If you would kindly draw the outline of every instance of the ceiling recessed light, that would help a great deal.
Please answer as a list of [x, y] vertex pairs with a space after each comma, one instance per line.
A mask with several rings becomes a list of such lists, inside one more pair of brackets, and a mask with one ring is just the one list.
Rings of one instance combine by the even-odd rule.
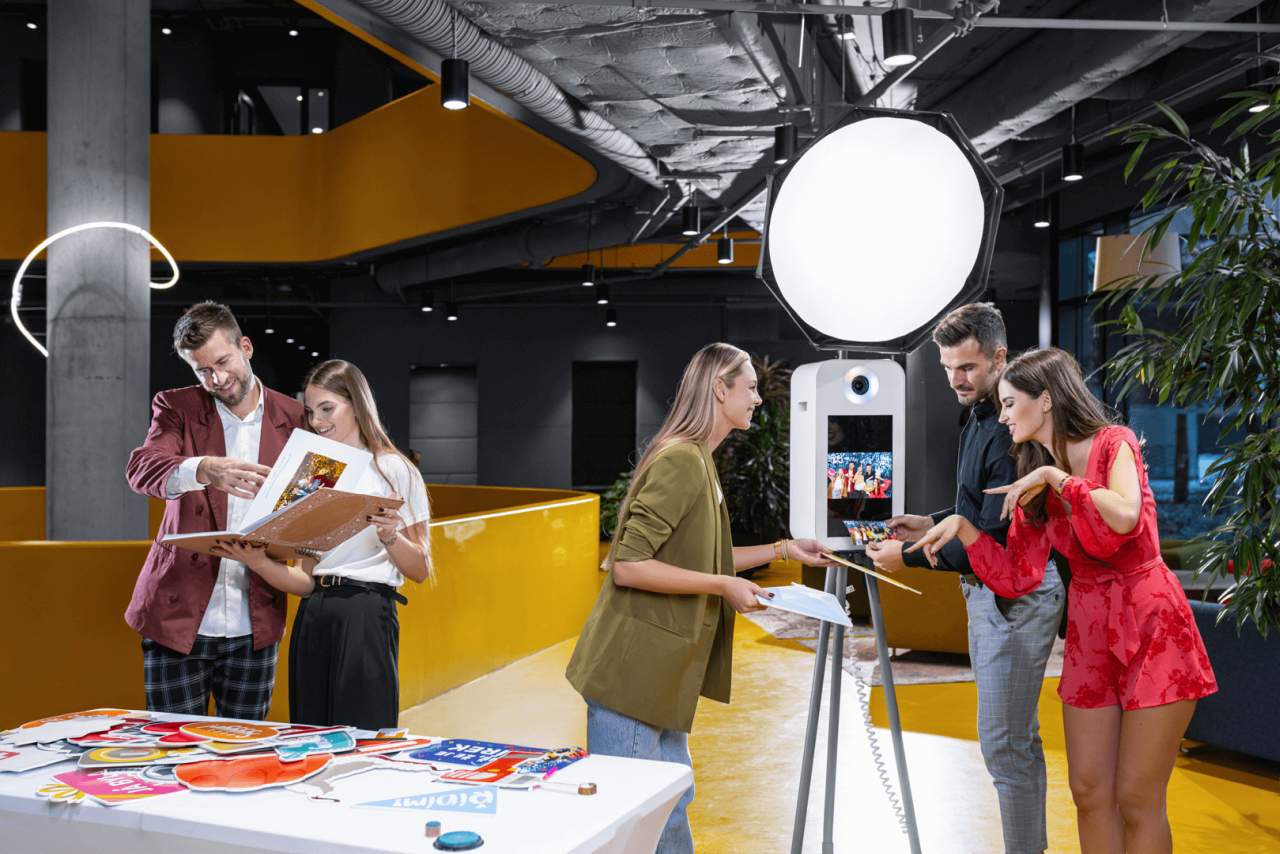
[[26, 23], [26, 27], [30, 30], [34, 30], [38, 29], [38, 24], [30, 21]]
[[291, 344], [295, 343], [295, 338], [289, 337], [285, 338], [287, 344]]
[[287, 34], [291, 37], [296, 37], [299, 35], [299, 31], [296, 29], [290, 29]]
[[274, 334], [275, 330], [273, 326], [268, 326], [263, 330], [267, 334]]
[[317, 97], [325, 97], [326, 93], [325, 90], [317, 90]]
[[301, 102], [304, 100], [303, 95], [299, 94], [298, 94], [295, 99], [297, 102]]
[[311, 351], [311, 355], [314, 359], [314, 357], [318, 357], [319, 355], [318, 351]]
[[161, 33], [166, 36], [172, 35], [172, 29], [166, 26], [161, 28]]
[[311, 127], [311, 134], [320, 134], [324, 132], [322, 127]]

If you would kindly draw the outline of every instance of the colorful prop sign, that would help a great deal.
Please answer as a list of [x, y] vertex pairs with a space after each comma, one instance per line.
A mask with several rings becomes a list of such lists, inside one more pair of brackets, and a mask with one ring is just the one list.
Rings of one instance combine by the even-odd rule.
[[276, 727], [260, 724], [226, 721], [216, 722], [184, 723], [179, 730], [187, 735], [206, 738], [217, 742], [246, 743], [257, 742], [275, 738], [281, 731]]
[[490, 786], [481, 786], [473, 788], [449, 790], [361, 803], [356, 806], [375, 808], [432, 811], [444, 811], [486, 814], [497, 814], [498, 787]]
[[291, 740], [286, 744], [280, 745], [275, 748], [276, 755], [284, 762], [297, 762], [309, 755], [321, 753], [342, 753], [352, 750], [357, 742], [348, 731], [334, 731]]
[[162, 745], [177, 745], [206, 743], [212, 739], [206, 736], [194, 735], [181, 731], [182, 727], [188, 724], [198, 724], [203, 722], [197, 721], [169, 721], [155, 722], [141, 727], [141, 732], [157, 737], [156, 743]]
[[362, 739], [357, 741], [356, 752], [363, 754], [385, 754], [402, 752], [429, 745], [435, 742], [435, 739], [420, 737], [415, 738], [395, 739]]
[[543, 749], [462, 739], [446, 739], [436, 744], [410, 752], [406, 758], [420, 761], [479, 768], [510, 753], [524, 754], [521, 758], [545, 753]]
[[244, 792], [276, 786], [284, 786], [301, 781], [323, 770], [333, 758], [332, 754], [314, 754], [295, 762], [283, 762], [273, 753], [222, 760], [212, 760], [181, 765], [176, 768], [177, 778], [190, 789], [201, 791], [221, 791]]
[[106, 747], [89, 750], [79, 758], [78, 767], [84, 769], [113, 767], [144, 766], [164, 763], [169, 764], [194, 761], [207, 754], [195, 747], [177, 748], [143, 747]]
[[172, 769], [149, 769], [74, 771], [55, 775], [52, 782], [36, 791], [38, 795], [62, 802], [79, 802], [88, 797], [106, 806], [111, 806], [161, 795], [183, 791], [184, 787], [172, 778]]

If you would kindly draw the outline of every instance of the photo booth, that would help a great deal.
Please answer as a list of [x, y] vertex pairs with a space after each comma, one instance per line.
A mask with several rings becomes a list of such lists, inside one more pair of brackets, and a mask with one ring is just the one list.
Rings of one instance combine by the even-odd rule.
[[[854, 108], [840, 122], [825, 130], [772, 178], [762, 254], [757, 274], [817, 350], [834, 351], [835, 359], [799, 366], [791, 376], [790, 523], [792, 536], [818, 539], [831, 551], [867, 567], [866, 544], [886, 537], [885, 521], [904, 510], [908, 466], [905, 355], [923, 342], [945, 311], [979, 296], [986, 284], [1003, 197], [1000, 185], [950, 114]], [[827, 655], [831, 655], [822, 852], [832, 852], [844, 626], [822, 621], [818, 637], [791, 850], [798, 854], [803, 847]], [[920, 846], [876, 579], [865, 574], [898, 776], [897, 791], [888, 780], [874, 727], [865, 727], [885, 791], [914, 854]], [[847, 566], [828, 568], [825, 589], [843, 603], [849, 590]], [[856, 676], [866, 722], [867, 686]]]

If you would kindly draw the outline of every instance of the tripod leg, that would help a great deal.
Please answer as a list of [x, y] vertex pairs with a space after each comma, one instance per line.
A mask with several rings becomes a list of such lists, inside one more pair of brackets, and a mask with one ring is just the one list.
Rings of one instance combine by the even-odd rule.
[[[830, 624], [821, 621], [817, 641], [800, 778], [799, 782], [791, 848], [792, 854], [801, 854], [804, 836], [816, 744], [816, 737], [823, 687], [825, 661], [828, 649]], [[826, 592], [832, 592], [835, 586], [835, 567], [827, 568], [825, 588]]]
[[[843, 651], [845, 628], [837, 624], [833, 628], [834, 641], [832, 648], [828, 729], [822, 854], [834, 854], [833, 834], [836, 786], [837, 755], [840, 715]], [[847, 585], [847, 568], [837, 565], [835, 569], [837, 597], [843, 599]]]
[[888, 648], [886, 643], [877, 580], [869, 575], [866, 579], [871, 613], [876, 636], [878, 654], [899, 781], [899, 785], [907, 832], [912, 854], [920, 854], [920, 844], [903, 744], [903, 740]]

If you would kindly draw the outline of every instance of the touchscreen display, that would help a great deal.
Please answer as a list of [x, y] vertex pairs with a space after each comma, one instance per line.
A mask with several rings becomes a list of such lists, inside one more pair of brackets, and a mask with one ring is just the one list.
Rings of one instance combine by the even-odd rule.
[[891, 505], [893, 494], [892, 415], [858, 416], [841, 415], [828, 418], [828, 445], [826, 461], [827, 537], [849, 536], [858, 546], [887, 537], [883, 522], [892, 516]]

